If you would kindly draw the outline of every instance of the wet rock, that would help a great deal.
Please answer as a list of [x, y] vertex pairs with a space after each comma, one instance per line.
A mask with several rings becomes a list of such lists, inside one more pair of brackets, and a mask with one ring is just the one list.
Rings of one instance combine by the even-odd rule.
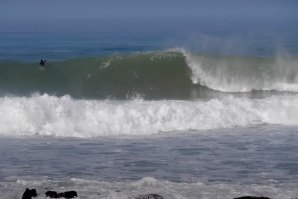
[[46, 197], [55, 198], [57, 198], [57, 195], [58, 193], [54, 191], [48, 191], [45, 193]]
[[72, 198], [77, 197], [77, 192], [75, 191], [70, 191], [59, 193], [58, 193], [54, 191], [48, 191], [45, 193], [46, 197], [53, 198]]
[[31, 190], [27, 188], [26, 188], [25, 192], [23, 194], [22, 199], [32, 199], [32, 198], [37, 196], [37, 193], [35, 189], [31, 189]]
[[245, 196], [241, 197], [233, 198], [235, 199], [271, 199], [267, 197], [262, 197], [250, 196]]
[[163, 196], [156, 194], [143, 194], [145, 195], [140, 195], [135, 198], [136, 199], [163, 199]]
[[68, 191], [63, 193], [62, 193], [64, 198], [72, 198], [77, 197], [77, 192], [75, 191]]

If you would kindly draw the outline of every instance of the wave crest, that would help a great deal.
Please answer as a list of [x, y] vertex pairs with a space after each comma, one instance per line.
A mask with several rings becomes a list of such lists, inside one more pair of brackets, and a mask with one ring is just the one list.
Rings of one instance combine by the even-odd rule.
[[179, 50], [184, 54], [186, 61], [192, 72], [191, 78], [193, 83], [202, 85], [212, 89], [224, 92], [249, 92], [255, 90], [268, 90], [281, 91], [298, 92], [298, 60], [295, 58], [279, 58], [244, 57], [226, 56], [217, 56], [197, 55], [183, 49]]

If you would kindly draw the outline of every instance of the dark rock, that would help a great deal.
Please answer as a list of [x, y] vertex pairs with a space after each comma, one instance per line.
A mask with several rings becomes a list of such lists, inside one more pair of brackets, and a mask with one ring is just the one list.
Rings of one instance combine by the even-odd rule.
[[72, 198], [77, 197], [77, 192], [75, 191], [66, 191], [68, 192], [64, 192], [64, 197], [67, 198]]
[[55, 198], [72, 198], [77, 197], [77, 192], [75, 191], [70, 191], [59, 193], [58, 193], [54, 191], [48, 191], [45, 193], [46, 197]]
[[267, 197], [262, 197], [250, 196], [245, 196], [241, 197], [233, 198], [235, 199], [271, 199]]
[[53, 191], [48, 191], [45, 193], [46, 197], [55, 198], [57, 198], [57, 192]]
[[56, 198], [61, 198], [65, 196], [63, 191], [62, 193], [58, 193]]
[[135, 198], [136, 199], [163, 199], [163, 196], [156, 194], [143, 194], [145, 195], [140, 195]]
[[22, 199], [30, 199], [37, 196], [37, 193], [35, 189], [29, 190], [31, 189], [26, 188], [25, 192], [23, 194]]

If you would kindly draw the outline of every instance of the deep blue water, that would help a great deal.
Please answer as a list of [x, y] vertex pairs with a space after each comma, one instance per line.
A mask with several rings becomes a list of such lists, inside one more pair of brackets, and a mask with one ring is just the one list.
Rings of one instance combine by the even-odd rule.
[[255, 56], [275, 56], [281, 54], [292, 55], [294, 56], [298, 54], [298, 33], [274, 33], [270, 32], [266, 33], [235, 33], [215, 32], [209, 33], [203, 32], [184, 34], [185, 35], [166, 32], [161, 32], [149, 33], [141, 32], [126, 32], [118, 33], [114, 32], [72, 33], [32, 33], [28, 32], [22, 33], [0, 33], [0, 61], [8, 60], [21, 61], [36, 61], [41, 59], [54, 60], [63, 60], [71, 58], [101, 56], [105, 55], [129, 53], [170, 49], [171, 48], [184, 48], [195, 52], [202, 53], [213, 54]]
[[0, 36], [0, 60], [34, 61], [42, 59], [42, 58], [50, 60], [61, 60], [73, 58], [109, 55], [117, 53], [126, 53], [147, 51], [160, 49], [164, 44], [161, 36], [145, 36], [133, 34], [133, 35], [128, 34], [102, 33], [28, 33], [2, 33]]

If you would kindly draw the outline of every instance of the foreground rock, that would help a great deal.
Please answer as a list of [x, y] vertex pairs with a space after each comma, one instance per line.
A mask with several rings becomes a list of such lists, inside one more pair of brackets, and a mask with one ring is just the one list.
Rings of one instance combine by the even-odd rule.
[[244, 196], [242, 197], [238, 197], [233, 199], [271, 199], [267, 197], [262, 197], [248, 196]]
[[136, 199], [162, 199], [164, 198], [160, 195], [156, 194], [143, 194], [145, 195], [140, 195], [135, 198]]
[[75, 191], [70, 191], [59, 193], [58, 193], [54, 191], [48, 191], [45, 193], [46, 197], [53, 198], [72, 198], [77, 197], [77, 192]]
[[32, 199], [32, 198], [37, 196], [37, 193], [35, 189], [29, 190], [31, 189], [26, 188], [25, 192], [23, 194], [22, 199]]

